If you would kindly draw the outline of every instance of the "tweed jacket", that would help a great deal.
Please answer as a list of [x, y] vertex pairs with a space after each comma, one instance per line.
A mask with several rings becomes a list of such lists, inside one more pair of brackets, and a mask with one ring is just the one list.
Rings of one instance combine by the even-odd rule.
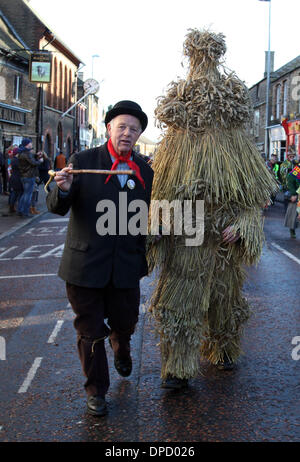
[[[73, 176], [73, 182], [68, 195], [62, 195], [56, 184], [47, 196], [47, 205], [50, 212], [65, 216], [70, 209], [70, 216], [65, 244], [58, 274], [63, 280], [82, 287], [99, 288], [105, 287], [112, 280], [116, 288], [138, 288], [139, 280], [148, 273], [145, 251], [146, 236], [141, 234], [134, 235], [119, 229], [119, 215], [127, 212], [127, 223], [136, 212], [128, 212], [128, 204], [135, 200], [142, 200], [149, 209], [150, 204], [153, 175], [152, 169], [140, 156], [133, 152], [133, 159], [140, 168], [141, 175], [145, 183], [145, 190], [135, 175], [130, 177], [136, 185], [133, 189], [129, 189], [127, 184], [122, 188], [116, 175], [112, 175], [106, 184], [107, 175], [101, 174], [78, 174]], [[99, 169], [110, 170], [112, 165], [106, 142], [103, 146], [76, 153], [70, 159], [74, 169]], [[114, 216], [111, 218], [116, 220], [116, 235], [98, 233], [97, 222], [105, 212], [108, 218], [108, 208], [104, 205], [107, 204]], [[120, 207], [120, 193], [122, 193], [121, 204], [125, 201], [126, 207]]]

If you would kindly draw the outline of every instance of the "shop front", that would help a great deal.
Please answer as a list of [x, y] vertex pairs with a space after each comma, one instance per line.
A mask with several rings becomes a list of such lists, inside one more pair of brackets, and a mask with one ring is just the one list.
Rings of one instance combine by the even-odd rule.
[[5, 152], [8, 147], [12, 145], [17, 145], [17, 146], [21, 143], [23, 136], [32, 137], [28, 132], [28, 128], [26, 120], [26, 116], [30, 114], [31, 116], [32, 111], [27, 109], [15, 106], [0, 102], [0, 113], [1, 133], [0, 150]]
[[283, 127], [285, 131], [286, 141], [286, 152], [288, 151], [289, 147], [293, 148], [296, 154], [297, 159], [299, 159], [300, 157], [300, 121], [299, 119], [295, 120], [289, 120], [284, 119], [282, 122], [282, 127]]
[[300, 120], [294, 120], [288, 122], [288, 129], [287, 138], [288, 142], [287, 143], [288, 147], [293, 146], [295, 150], [297, 158], [299, 158], [300, 156], [300, 148], [299, 144], [300, 138], [299, 140], [300, 134]]
[[281, 125], [272, 126], [269, 130], [270, 150], [270, 154], [275, 154], [277, 155], [280, 162], [284, 161], [285, 157], [286, 145], [286, 134], [284, 129]]

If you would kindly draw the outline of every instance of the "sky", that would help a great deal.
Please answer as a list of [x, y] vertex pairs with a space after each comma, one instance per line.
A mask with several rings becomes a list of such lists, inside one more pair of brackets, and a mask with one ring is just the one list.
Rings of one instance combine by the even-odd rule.
[[[157, 103], [157, 98], [165, 94], [170, 82], [186, 76], [187, 62], [183, 55], [183, 43], [189, 29], [208, 29], [216, 33], [222, 32], [225, 36], [227, 49], [225, 60], [226, 67], [233, 71], [249, 88], [263, 78], [265, 67], [265, 53], [268, 49], [269, 1], [252, 0], [98, 0], [30, 0], [30, 4], [51, 29], [74, 53], [86, 65], [81, 69], [84, 74], [84, 81], [92, 76], [101, 83], [98, 95], [100, 101], [105, 110], [109, 105], [125, 99], [136, 101], [148, 115], [149, 123], [144, 135], [154, 141], [159, 140], [163, 132], [156, 127], [154, 113]], [[274, 66], [276, 70], [300, 54], [300, 0], [271, 0], [271, 51], [275, 52]]]

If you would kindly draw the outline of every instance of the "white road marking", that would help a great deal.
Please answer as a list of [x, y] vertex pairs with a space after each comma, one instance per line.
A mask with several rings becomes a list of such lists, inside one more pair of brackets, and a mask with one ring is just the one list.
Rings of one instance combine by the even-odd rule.
[[12, 247], [5, 249], [7, 248], [1, 248], [0, 250], [5, 250], [1, 253], [0, 254], [0, 259], [3, 260], [8, 260], [8, 258], [2, 258], [4, 255], [17, 248], [19, 246], [12, 246]]
[[47, 223], [64, 222], [68, 222], [69, 220], [69, 218], [56, 218], [54, 219], [50, 219], [42, 220], [38, 223]]
[[299, 259], [289, 252], [285, 250], [281, 247], [273, 242], [271, 244], [281, 252], [289, 258], [294, 261], [300, 265], [300, 259]]
[[24, 319], [23, 317], [14, 317], [16, 318], [12, 318], [4, 319], [0, 320], [0, 328], [3, 329], [7, 329], [19, 327], [22, 323]]
[[[16, 249], [18, 249], [18, 246], [14, 246], [10, 248], [6, 249], [4, 248], [0, 248], [0, 251], [4, 251], [0, 255], [0, 261], [18, 260], [31, 259], [38, 259], [52, 257], [60, 258], [62, 255], [64, 247], [64, 243], [57, 246], [54, 244], [40, 244], [38, 245], [34, 245], [23, 250], [22, 251], [18, 250], [17, 255], [13, 256], [12, 257], [11, 253], [16, 253]], [[51, 249], [46, 250], [45, 247], [52, 247]], [[2, 258], [3, 254], [6, 257]]]
[[66, 321], [73, 320], [73, 312], [70, 308], [72, 307], [68, 305], [65, 309], [59, 309], [52, 312], [53, 318], [49, 319], [49, 312], [37, 315], [32, 315], [28, 314], [25, 318], [20, 316], [21, 317], [15, 317], [11, 318], [11, 317], [4, 319], [0, 320], [0, 329], [10, 329], [19, 327], [24, 321], [24, 325], [29, 326], [39, 325], [37, 326], [45, 325], [49, 325], [49, 322], [55, 322], [58, 318]]
[[63, 320], [58, 320], [55, 327], [54, 328], [47, 342], [48, 343], [54, 343], [54, 341], [56, 337], [64, 322]]
[[26, 249], [14, 258], [14, 260], [18, 260], [18, 259], [22, 260], [25, 259], [29, 259], [36, 258], [36, 254], [40, 254], [41, 253], [40, 248], [48, 247], [52, 247], [54, 245], [52, 244], [40, 244], [38, 245], [34, 245]]
[[26, 378], [21, 386], [18, 391], [18, 393], [23, 393], [27, 392], [28, 389], [36, 373], [36, 372], [40, 365], [43, 358], [41, 357], [37, 357], [34, 361], [34, 362], [29, 371]]
[[10, 279], [21, 278], [38, 277], [42, 277], [57, 276], [57, 273], [49, 273], [47, 274], [36, 274], [18, 275], [0, 276], [0, 279]]

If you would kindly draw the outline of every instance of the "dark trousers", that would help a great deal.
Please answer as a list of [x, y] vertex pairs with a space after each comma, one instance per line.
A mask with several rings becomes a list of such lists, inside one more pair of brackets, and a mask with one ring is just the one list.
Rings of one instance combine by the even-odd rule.
[[[111, 283], [106, 288], [92, 288], [80, 287], [66, 282], [67, 295], [75, 315], [74, 326], [77, 332], [77, 345], [83, 372], [87, 379], [84, 386], [88, 395], [98, 395], [104, 397], [110, 385], [108, 365], [104, 341], [108, 334], [114, 343], [119, 347], [118, 354], [128, 353], [130, 338], [133, 333], [138, 320], [140, 296], [140, 288], [128, 289], [115, 288]], [[109, 329], [104, 321], [107, 318]]]
[[10, 206], [14, 206], [18, 201], [22, 194], [22, 191], [18, 190], [16, 190], [12, 189], [9, 197], [8, 202]]

